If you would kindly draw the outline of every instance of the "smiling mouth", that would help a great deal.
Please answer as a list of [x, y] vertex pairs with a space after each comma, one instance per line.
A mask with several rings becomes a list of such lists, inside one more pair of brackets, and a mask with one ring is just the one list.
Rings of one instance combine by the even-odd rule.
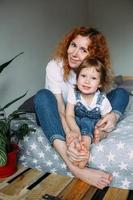
[[84, 88], [82, 89], [88, 90], [92, 87], [85, 86], [81, 86]]
[[72, 63], [76, 63], [80, 60], [76, 60], [72, 58], [70, 58], [70, 60]]

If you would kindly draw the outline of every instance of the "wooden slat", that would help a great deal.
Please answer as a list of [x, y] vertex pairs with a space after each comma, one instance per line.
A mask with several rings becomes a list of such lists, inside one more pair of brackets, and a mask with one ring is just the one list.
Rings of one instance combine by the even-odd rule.
[[27, 169], [29, 169], [21, 165], [18, 165], [16, 173], [11, 176], [4, 178], [0, 178], [0, 186], [1, 186], [3, 182], [7, 182], [11, 180], [11, 179], [15, 177], [19, 174]]
[[127, 190], [115, 188], [109, 188], [103, 199], [104, 200], [127, 200], [128, 195], [129, 191]]
[[[60, 198], [63, 200], [118, 200], [123, 200], [132, 199], [133, 194], [128, 196], [129, 192], [130, 191], [116, 188], [105, 188], [104, 190], [100, 190], [75, 178], [73, 178], [66, 176], [60, 176], [62, 175], [44, 173], [35, 169], [26, 168], [21, 166], [20, 166], [18, 170], [13, 176], [0, 180], [0, 200], [42, 200], [42, 196], [46, 194], [52, 195]], [[128, 197], [131, 196], [131, 198]]]
[[26, 173], [19, 177], [11, 183], [3, 188], [1, 189], [0, 190], [1, 193], [12, 196], [16, 194], [19, 195], [20, 191], [22, 190], [33, 182], [34, 182], [34, 180], [41, 176], [43, 174], [42, 172], [35, 169], [31, 169], [31, 170], [26, 172]]
[[42, 196], [46, 194], [50, 194], [51, 195], [56, 196], [69, 184], [72, 180], [73, 179], [67, 176], [62, 176], [55, 174], [50, 174], [50, 175], [34, 188], [30, 191], [29, 190], [27, 194], [26, 192], [25, 198], [22, 199], [25, 200], [38, 200], [42, 199]]
[[83, 200], [91, 200], [97, 190], [97, 188], [96, 187], [90, 186], [88, 190], [82, 199]]
[[133, 80], [133, 76], [123, 76], [124, 80]]
[[90, 187], [90, 185], [81, 181], [77, 179], [74, 179], [71, 184], [67, 185], [69, 186], [65, 188], [66, 189], [62, 191], [58, 197], [62, 199], [63, 200], [78, 200], [82, 199], [82, 198]]

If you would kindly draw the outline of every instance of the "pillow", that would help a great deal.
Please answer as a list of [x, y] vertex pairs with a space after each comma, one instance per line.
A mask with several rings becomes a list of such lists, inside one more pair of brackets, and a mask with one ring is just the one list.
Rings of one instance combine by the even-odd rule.
[[117, 87], [126, 89], [129, 93], [129, 94], [133, 95], [133, 80], [124, 80], [123, 76], [119, 75], [120, 76], [116, 76], [114, 79], [114, 83], [116, 86]]
[[35, 113], [34, 103], [34, 99], [35, 95], [33, 95], [33, 96], [26, 100], [18, 109], [24, 110], [26, 112], [31, 113]]

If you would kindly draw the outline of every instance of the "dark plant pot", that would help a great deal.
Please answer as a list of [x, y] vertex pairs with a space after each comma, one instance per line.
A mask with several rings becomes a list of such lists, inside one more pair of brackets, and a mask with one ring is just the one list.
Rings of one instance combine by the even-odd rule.
[[19, 150], [18, 145], [14, 144], [12, 144], [13, 149], [12, 151], [8, 153], [7, 164], [4, 166], [0, 167], [0, 178], [4, 178], [12, 175], [17, 171], [17, 154]]

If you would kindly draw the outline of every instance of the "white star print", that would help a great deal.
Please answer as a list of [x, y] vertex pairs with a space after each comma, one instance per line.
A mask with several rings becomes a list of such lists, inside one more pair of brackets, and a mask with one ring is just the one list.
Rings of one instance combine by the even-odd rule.
[[53, 163], [49, 160], [46, 164], [47, 166], [51, 167], [51, 166]]
[[40, 158], [44, 158], [45, 156], [44, 152], [40, 151], [42, 152], [39, 152], [39, 156]]
[[19, 158], [21, 159], [19, 160], [24, 161], [26, 157], [24, 155]]
[[124, 149], [124, 145], [126, 145], [120, 141], [117, 145], [117, 149], [120, 150], [120, 149]]
[[119, 173], [114, 171], [113, 174], [112, 172], [113, 177], [119, 177]]
[[38, 166], [36, 166], [37, 169], [41, 171], [41, 168], [39, 164]]
[[133, 150], [132, 150], [127, 154], [129, 155], [129, 159], [132, 159], [133, 157]]
[[46, 151], [50, 151], [51, 147], [47, 144], [45, 147]]
[[23, 162], [24, 167], [28, 167], [27, 162]]
[[29, 157], [30, 153], [27, 149], [26, 154], [27, 155], [28, 155]]
[[39, 136], [38, 139], [39, 142], [42, 142], [43, 141], [43, 137], [41, 136]]
[[127, 164], [126, 164], [123, 162], [121, 162], [120, 166], [119, 164], [120, 170], [127, 170]]
[[99, 151], [103, 152], [104, 151], [103, 148], [104, 146], [100, 144], [97, 146], [97, 150], [99, 153]]
[[54, 160], [59, 160], [59, 156], [56, 154], [54, 154], [53, 158], [54, 156]]
[[23, 147], [23, 146], [19, 141], [19, 145], [18, 143], [20, 149], [24, 148]]
[[122, 182], [122, 188], [129, 188], [129, 184], [132, 183], [126, 179], [128, 178], [125, 178]]
[[35, 159], [33, 159], [33, 163], [37, 163], [38, 161]]
[[51, 171], [51, 173], [56, 173], [56, 169], [54, 167]]
[[115, 155], [110, 152], [109, 151], [109, 155], [107, 155], [108, 161], [114, 161], [114, 159]]
[[107, 166], [103, 164], [100, 164], [99, 168], [103, 170], [107, 170], [106, 169]]
[[73, 175], [69, 172], [67, 172], [67, 176], [73, 177]]
[[37, 149], [37, 146], [34, 142], [31, 146], [30, 144], [31, 148], [31, 150], [33, 150]]
[[89, 162], [94, 162], [95, 156], [90, 155]]
[[61, 166], [62, 169], [67, 169], [66, 164], [64, 163], [62, 163]]
[[27, 136], [25, 136], [24, 139], [25, 142], [28, 142], [29, 141], [29, 137]]

